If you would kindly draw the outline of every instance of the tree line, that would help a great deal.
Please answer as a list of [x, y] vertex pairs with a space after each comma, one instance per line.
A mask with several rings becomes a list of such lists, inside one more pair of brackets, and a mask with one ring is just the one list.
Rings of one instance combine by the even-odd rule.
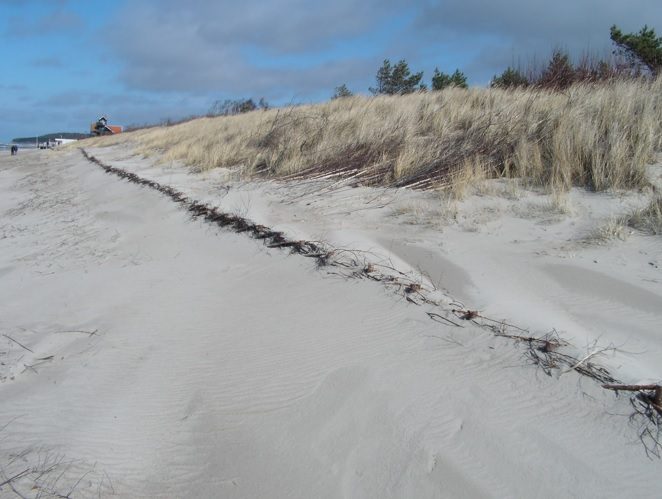
[[[370, 87], [369, 91], [374, 95], [402, 95], [419, 91], [425, 91], [429, 88], [422, 81], [424, 72], [412, 73], [407, 62], [403, 59], [393, 65], [389, 59], [385, 59], [382, 65], [377, 71], [375, 87]], [[440, 90], [453, 86], [461, 88], [468, 88], [467, 77], [458, 68], [451, 74], [444, 73], [435, 68], [431, 81], [431, 90]], [[348, 97], [354, 94], [343, 84], [335, 88], [332, 99]]]
[[[508, 67], [500, 74], [493, 77], [489, 86], [499, 88], [509, 88], [533, 86], [554, 89], [564, 89], [576, 82], [603, 81], [619, 77], [639, 77], [646, 74], [656, 78], [662, 70], [662, 37], [657, 37], [654, 29], [645, 26], [637, 33], [624, 34], [615, 24], [610, 30], [610, 37], [615, 47], [614, 53], [619, 59], [602, 60], [585, 57], [576, 64], [573, 64], [568, 53], [561, 50], [555, 50], [546, 65], [541, 69], [533, 69], [526, 72], [518, 68]], [[374, 95], [399, 95], [428, 90], [427, 85], [422, 82], [424, 72], [412, 72], [407, 62], [403, 59], [394, 64], [387, 58], [378, 70], [376, 76], [376, 85], [368, 90]], [[435, 91], [450, 87], [468, 88], [466, 75], [457, 68], [452, 74], [447, 74], [435, 68], [431, 81], [431, 90]], [[335, 88], [332, 99], [349, 97], [354, 95], [345, 83]]]
[[541, 70], [531, 70], [527, 73], [509, 66], [502, 74], [492, 78], [491, 86], [505, 88], [534, 86], [561, 90], [577, 82], [591, 82], [604, 81], [616, 78], [641, 77], [646, 74], [654, 78], [658, 76], [662, 67], [662, 37], [657, 37], [653, 28], [644, 27], [637, 33], [625, 34], [615, 25], [610, 28], [610, 38], [615, 47], [613, 54], [618, 58], [609, 60], [582, 58], [577, 64], [573, 64], [567, 52], [555, 50], [546, 66]]
[[[615, 47], [614, 53], [618, 58], [609, 60], [584, 58], [574, 65], [568, 53], [561, 50], [555, 50], [548, 61], [542, 68], [525, 71], [514, 67], [508, 67], [500, 74], [493, 77], [489, 85], [494, 88], [504, 88], [533, 87], [561, 90], [577, 82], [587, 82], [604, 81], [615, 78], [638, 77], [645, 75], [656, 77], [662, 73], [662, 37], [657, 37], [654, 29], [645, 26], [637, 33], [624, 33], [615, 25], [610, 28], [610, 38]], [[423, 81], [424, 71], [412, 72], [406, 60], [402, 59], [393, 64], [389, 59], [385, 59], [376, 74], [376, 85], [368, 88], [372, 95], [402, 95], [420, 91], [428, 91], [428, 86]], [[207, 116], [224, 116], [240, 114], [260, 109], [265, 110], [271, 107], [264, 99], [245, 98], [232, 100], [216, 101], [208, 112]], [[468, 89], [467, 76], [458, 69], [451, 73], [445, 73], [435, 68], [430, 83], [430, 90], [437, 91], [452, 87]], [[332, 99], [350, 98], [354, 93], [344, 83], [335, 88]]]

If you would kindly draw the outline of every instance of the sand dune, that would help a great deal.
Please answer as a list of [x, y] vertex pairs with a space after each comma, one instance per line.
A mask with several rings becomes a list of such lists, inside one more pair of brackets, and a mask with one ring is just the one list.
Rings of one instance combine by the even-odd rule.
[[[87, 497], [658, 497], [659, 460], [649, 460], [628, 420], [630, 403], [573, 372], [550, 378], [524, 360], [522, 348], [470, 324], [461, 329], [432, 322], [425, 314], [433, 305], [414, 306], [376, 282], [344, 279], [316, 268], [313, 262], [192, 219], [163, 195], [113, 178], [72, 151], [62, 153], [38, 152], [0, 159], [0, 333], [0, 460], [1, 482], [60, 458], [52, 473], [22, 475], [11, 484], [30, 497], [45, 489]], [[220, 177], [188, 175], [183, 169], [157, 167], [111, 149], [94, 152], [108, 161], [169, 183], [204, 201], [210, 200], [289, 233], [367, 250], [406, 272], [419, 270], [438, 283], [445, 296], [538, 330], [562, 327], [571, 340], [620, 342], [621, 325], [630, 327], [629, 347], [646, 349], [642, 355], [619, 354], [603, 360], [621, 377], [659, 378], [660, 338], [654, 326], [660, 319], [660, 289], [656, 269], [643, 260], [659, 261], [659, 242], [642, 258], [590, 271], [588, 261], [610, 262], [643, 248], [615, 252], [601, 247], [573, 261], [554, 255], [536, 256], [532, 243], [508, 243], [523, 234], [501, 231], [490, 239], [490, 222], [482, 233], [448, 229], [434, 237], [434, 228], [409, 225], [362, 202], [376, 192], [354, 191], [352, 205], [332, 197], [307, 199], [276, 184], [226, 186]], [[581, 304], [608, 304], [621, 321], [599, 331], [592, 316], [578, 313]], [[14, 493], [4, 484], [0, 496]]]

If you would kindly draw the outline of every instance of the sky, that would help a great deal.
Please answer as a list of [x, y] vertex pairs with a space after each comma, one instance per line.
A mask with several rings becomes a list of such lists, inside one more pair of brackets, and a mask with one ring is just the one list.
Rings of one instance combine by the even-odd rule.
[[356, 93], [367, 93], [383, 60], [406, 60], [413, 71], [424, 71], [424, 81], [428, 84], [435, 67], [449, 74], [457, 68], [466, 74], [471, 85], [487, 85], [492, 77], [510, 65], [525, 66], [533, 61], [543, 61], [558, 47], [577, 57], [584, 53], [610, 55], [609, 27], [615, 24], [627, 32], [637, 31], [645, 24], [662, 32], [662, 0], [335, 0], [327, 3], [302, 0], [225, 1], [215, 0], [0, 0], [0, 141], [55, 132], [86, 132], [99, 115], [108, 115], [110, 122], [127, 126], [152, 123], [206, 113], [216, 100], [263, 97], [274, 105], [325, 101], [343, 83]]

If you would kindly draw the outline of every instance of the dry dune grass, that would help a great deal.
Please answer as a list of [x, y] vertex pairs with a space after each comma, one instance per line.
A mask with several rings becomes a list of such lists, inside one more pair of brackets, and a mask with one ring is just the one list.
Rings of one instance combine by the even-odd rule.
[[628, 227], [639, 231], [644, 234], [653, 235], [662, 235], [662, 196], [657, 196], [652, 199], [649, 204], [642, 208], [626, 214], [612, 217], [602, 224], [598, 226], [584, 238], [584, 242], [591, 243], [607, 243], [615, 239], [625, 240], [628, 236]]
[[657, 196], [649, 205], [642, 209], [635, 212], [629, 216], [626, 221], [628, 225], [649, 234], [656, 235], [662, 234], [662, 196]]
[[148, 156], [160, 153], [165, 161], [178, 160], [201, 170], [219, 167], [239, 168], [247, 176], [260, 174], [278, 178], [300, 175], [344, 174], [370, 185], [414, 186], [423, 188], [452, 185], [458, 189], [475, 179], [496, 176], [526, 179], [527, 183], [563, 191], [575, 184], [596, 190], [640, 187], [646, 183], [644, 167], [662, 145], [662, 77], [654, 81], [618, 81], [598, 85], [578, 84], [563, 92], [540, 90], [456, 89], [391, 97], [356, 97], [333, 100], [322, 104], [258, 111], [227, 117], [201, 118], [171, 127], [156, 127], [114, 137], [95, 139], [101, 145], [130, 140], [134, 142], [138, 152]]

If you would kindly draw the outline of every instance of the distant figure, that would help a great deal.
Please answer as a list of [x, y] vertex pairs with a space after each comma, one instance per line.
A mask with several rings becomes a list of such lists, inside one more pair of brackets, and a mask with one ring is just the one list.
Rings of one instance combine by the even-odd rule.
[[11, 148], [11, 155], [13, 156], [17, 155], [18, 151], [18, 146], [16, 145], [12, 145]]

